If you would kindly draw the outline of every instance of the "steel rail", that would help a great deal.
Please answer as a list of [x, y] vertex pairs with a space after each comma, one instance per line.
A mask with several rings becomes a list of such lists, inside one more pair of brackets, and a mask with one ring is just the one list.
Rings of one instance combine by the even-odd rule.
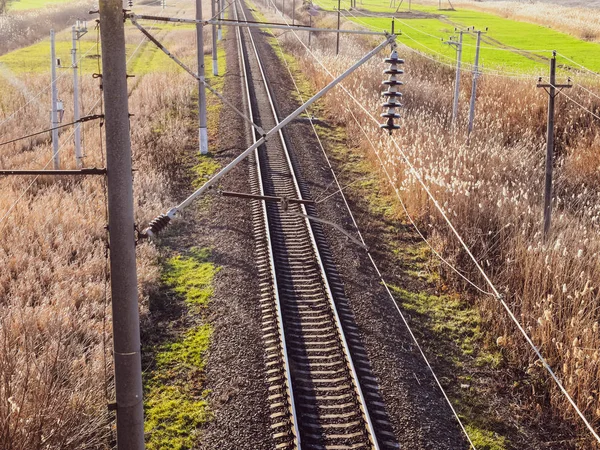
[[[376, 434], [368, 409], [365, 397], [362, 390], [359, 379], [351, 354], [338, 311], [322, 257], [319, 249], [305, 204], [298, 205], [302, 210], [304, 222], [307, 228], [310, 238], [312, 247], [318, 263], [322, 280], [326, 291], [328, 301], [334, 316], [337, 332], [342, 345], [348, 367], [351, 373], [352, 380], [367, 427], [368, 437], [376, 450], [380, 449]], [[274, 101], [271, 93], [271, 89], [258, 53], [257, 46], [249, 29], [249, 36], [257, 60], [261, 75], [262, 80], [264, 83], [273, 117], [277, 125], [280, 124]], [[296, 174], [295, 168], [291, 160], [289, 151], [281, 128], [279, 128], [278, 133], [284, 152], [296, 193], [298, 199], [304, 199], [300, 187]], [[247, 20], [245, 12], [241, 7], [245, 20]], [[297, 427], [297, 420], [294, 419], [294, 423]], [[298, 432], [298, 442], [300, 438], [300, 434]], [[257, 165], [258, 163], [258, 152], [257, 154]], [[263, 190], [261, 180], [261, 191]], [[286, 361], [288, 367], [290, 363]], [[297, 448], [300, 450], [300, 444]]]
[[[293, 432], [295, 436], [296, 447], [301, 450], [301, 438], [298, 425], [293, 388], [284, 328], [284, 322], [275, 266], [275, 260], [273, 252], [273, 248], [266, 203], [261, 200], [260, 205], [265, 226], [265, 232], [269, 257], [269, 266], [273, 282], [273, 290], [277, 315], [278, 330], [281, 341], [281, 350], [284, 363], [284, 367], [288, 397], [290, 404], [291, 421], [293, 426]], [[252, 101], [250, 97], [249, 79], [246, 65], [244, 57], [244, 50], [240, 28], [236, 28], [236, 33], [239, 51], [238, 53], [242, 69], [243, 77], [249, 116], [254, 123], [254, 114], [252, 110]], [[257, 173], [257, 178], [261, 196], [265, 196], [259, 157], [259, 147], [254, 150], [255, 165]], [[237, 1], [234, 0], [234, 6], [233, 10], [237, 19], [238, 15]], [[258, 141], [255, 130], [252, 130], [252, 137], [254, 145]]]

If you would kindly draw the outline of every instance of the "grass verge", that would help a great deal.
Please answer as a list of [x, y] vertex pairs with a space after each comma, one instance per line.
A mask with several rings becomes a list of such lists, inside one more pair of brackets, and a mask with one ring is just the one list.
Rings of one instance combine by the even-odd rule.
[[197, 442], [201, 426], [211, 418], [211, 412], [206, 398], [208, 394], [203, 388], [203, 377], [205, 362], [205, 355], [208, 349], [212, 332], [212, 326], [202, 320], [202, 313], [212, 294], [212, 281], [218, 269], [210, 260], [210, 250], [193, 248], [189, 252], [171, 257], [165, 262], [162, 280], [164, 284], [185, 303], [187, 311], [187, 319], [192, 324], [187, 331], [176, 337], [154, 346], [146, 352], [153, 356], [154, 367], [145, 377], [145, 409], [146, 419], [145, 430], [148, 436], [147, 445], [148, 450], [170, 449], [177, 450], [192, 449]]
[[[198, 447], [202, 426], [212, 419], [208, 397], [209, 393], [204, 387], [204, 369], [213, 329], [203, 316], [213, 294], [212, 282], [219, 269], [211, 260], [211, 250], [204, 248], [178, 249], [163, 265], [162, 284], [166, 293], [153, 303], [159, 317], [155, 328], [157, 333], [162, 335], [145, 352], [145, 358], [153, 364], [144, 381], [147, 445], [148, 450], [186, 450]], [[189, 150], [194, 155], [189, 166], [189, 181], [194, 189], [198, 187], [213, 175], [220, 167], [211, 154], [199, 156], [196, 148]], [[211, 120], [208, 125], [211, 150], [215, 150], [221, 104], [211, 95], [207, 100], [207, 108]], [[211, 73], [207, 78], [215, 89], [222, 91], [225, 78], [221, 76], [215, 77]], [[190, 110], [189, 132], [194, 133], [196, 129], [196, 115]], [[163, 248], [163, 252], [171, 251], [179, 244], [175, 236], [172, 241]], [[222, 68], [225, 63], [225, 52], [223, 46], [219, 45], [219, 62]], [[192, 103], [190, 109], [197, 107], [197, 103]], [[210, 64], [210, 55], [205, 59]]]

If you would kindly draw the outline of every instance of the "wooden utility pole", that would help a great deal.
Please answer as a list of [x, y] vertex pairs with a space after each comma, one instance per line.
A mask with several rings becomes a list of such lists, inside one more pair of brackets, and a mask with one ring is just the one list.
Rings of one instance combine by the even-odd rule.
[[462, 55], [463, 31], [459, 31], [459, 40], [454, 42], [454, 36], [450, 41], [446, 42], [449, 45], [454, 46], [457, 52], [457, 65], [455, 79], [455, 85], [453, 102], [452, 119], [451, 123], [454, 127], [457, 119], [460, 90], [461, 65]]
[[475, 107], [477, 91], [477, 82], [479, 75], [479, 60], [481, 37], [481, 31], [477, 31], [477, 40], [475, 58], [473, 70], [472, 89], [470, 103], [469, 117], [468, 130], [468, 134], [472, 133], [473, 128], [475, 112]]
[[[340, 14], [341, 16], [341, 0], [338, 0], [338, 5], [337, 30], [339, 31], [340, 29], [341, 19]], [[340, 33], [338, 32], [336, 35], [336, 55], [340, 54], [339, 53]]]
[[117, 426], [117, 450], [144, 450], [144, 425], [139, 317], [134, 226], [132, 157], [131, 152], [123, 5], [122, 0], [99, 0], [99, 6], [103, 72], [102, 76], [105, 111], [105, 134], [106, 140], [110, 262], [112, 305]]
[[544, 238], [546, 238], [551, 226], [552, 200], [552, 193], [553, 189], [552, 185], [553, 175], [554, 151], [554, 126], [555, 104], [555, 99], [562, 89], [567, 88], [572, 88], [571, 84], [556, 85], [556, 51], [553, 51], [553, 55], [550, 61], [550, 80], [549, 84], [545, 84], [541, 83], [541, 77], [536, 87], [545, 89], [549, 96], [547, 126], [547, 145], [545, 171], [544, 209], [544, 225], [543, 223]]
[[[197, 47], [197, 53], [198, 75], [200, 79], [198, 83], [199, 95], [199, 148], [200, 154], [208, 154], [207, 116], [206, 93], [206, 89], [204, 84], [205, 78], [204, 46], [203, 35], [203, 23], [196, 23]], [[196, 19], [200, 21], [202, 20], [202, 0], [196, 0]]]

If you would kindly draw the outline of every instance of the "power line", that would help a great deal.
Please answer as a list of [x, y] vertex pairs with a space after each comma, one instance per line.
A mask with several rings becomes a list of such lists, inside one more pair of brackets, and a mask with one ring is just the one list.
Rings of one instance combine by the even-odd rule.
[[562, 91], [560, 94], [561, 95], [565, 97], [570, 101], [591, 115], [596, 118], [600, 120], [600, 116], [595, 113], [584, 106]]
[[557, 51], [557, 55], [570, 62], [578, 66], [594, 76], [600, 77], [600, 74], [573, 60], [558, 52]]
[[[595, 439], [600, 443], [600, 437], [576, 404], [564, 387], [561, 381], [550, 366], [506, 302], [474, 255], [450, 220], [447, 215], [423, 180], [420, 174], [413, 165], [404, 151], [397, 142], [394, 137], [388, 137], [400, 154], [408, 167], [432, 201], [459, 242], [487, 283], [490, 287], [494, 295], [506, 311], [513, 322], [517, 327], [540, 361], [546, 370], [554, 380], [559, 389], [579, 416]], [[375, 123], [379, 124], [378, 119], [373, 116], [354, 95], [341, 84], [339, 85], [344, 91]], [[333, 76], [327, 68], [302, 41], [294, 31], [294, 34], [298, 40], [329, 75]]]
[[89, 121], [99, 119], [104, 117], [100, 115], [92, 115], [90, 116], [83, 117], [76, 121], [65, 124], [55, 127], [36, 132], [28, 135], [0, 143], [0, 146], [2, 146], [23, 140], [43, 134], [64, 128]]
[[[0, 218], [0, 225], [7, 219], [14, 209], [23, 198], [26, 194], [34, 185], [41, 175], [37, 175], [21, 194], [13, 204], [9, 208], [5, 214]], [[68, 141], [74, 134], [74, 129], [71, 133], [59, 148], [57, 154], [62, 150]], [[43, 167], [41, 170], [45, 170], [50, 164], [53, 160], [54, 154]], [[101, 96], [90, 109], [89, 112], [93, 111], [100, 101]], [[2, 228], [3, 231], [6, 226], [6, 223]]]

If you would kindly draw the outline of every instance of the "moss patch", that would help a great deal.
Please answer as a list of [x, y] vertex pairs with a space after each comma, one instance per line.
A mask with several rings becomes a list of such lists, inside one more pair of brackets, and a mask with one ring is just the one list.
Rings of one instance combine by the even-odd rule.
[[188, 306], [205, 306], [213, 293], [211, 282], [218, 270], [214, 264], [208, 260], [211, 251], [204, 249], [192, 248], [187, 256], [183, 256], [179, 255], [172, 258], [167, 261], [163, 277], [164, 284], [172, 288], [174, 292], [182, 296]]
[[469, 435], [473, 443], [478, 450], [505, 450], [507, 447], [507, 443], [506, 438], [490, 431], [485, 431], [471, 425], [467, 425], [466, 428]]
[[182, 450], [192, 449], [196, 445], [202, 425], [211, 419], [211, 413], [207, 400], [208, 392], [203, 389], [205, 360], [212, 333], [212, 326], [202, 321], [202, 312], [212, 296], [212, 281], [218, 269], [210, 260], [210, 250], [193, 248], [187, 254], [174, 256], [165, 263], [162, 282], [188, 306], [187, 321], [195, 323], [180, 335], [158, 344], [145, 351], [153, 356], [153, 368], [146, 373], [144, 381], [147, 446], [148, 450], [161, 450], [165, 449]]

